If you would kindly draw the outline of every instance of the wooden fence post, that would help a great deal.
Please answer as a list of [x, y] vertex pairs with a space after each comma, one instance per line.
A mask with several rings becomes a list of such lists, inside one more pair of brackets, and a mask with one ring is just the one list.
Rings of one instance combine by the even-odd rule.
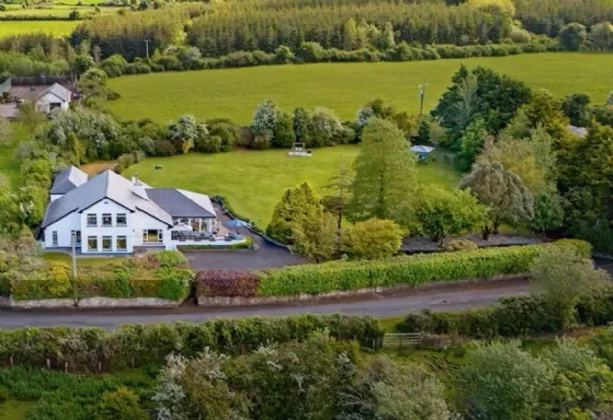
[[47, 358], [46, 361], [47, 369], [51, 369], [51, 363], [49, 358]]

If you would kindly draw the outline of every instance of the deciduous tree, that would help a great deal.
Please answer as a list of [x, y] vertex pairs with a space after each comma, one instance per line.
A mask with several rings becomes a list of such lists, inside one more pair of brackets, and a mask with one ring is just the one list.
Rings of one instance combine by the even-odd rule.
[[363, 143], [354, 165], [355, 169], [355, 177], [352, 189], [352, 199], [349, 206], [352, 221], [366, 220], [370, 218], [389, 219], [407, 227], [407, 213], [411, 205], [415, 179], [415, 159], [409, 150], [408, 145], [402, 133], [393, 123], [377, 118], [372, 118], [368, 123], [363, 134]]
[[563, 48], [572, 51], [577, 51], [584, 45], [587, 40], [587, 34], [585, 26], [578, 23], [574, 22], [568, 24], [560, 31], [559, 38], [561, 44]]
[[506, 170], [499, 162], [492, 163], [481, 163], [475, 166], [472, 172], [463, 178], [459, 185], [460, 189], [470, 189], [471, 193], [483, 204], [488, 207], [488, 216], [489, 222], [484, 225], [483, 236], [486, 241], [491, 233], [498, 233], [499, 226], [505, 221], [514, 223], [531, 220], [534, 215], [533, 202], [533, 196], [523, 183], [519, 176]]
[[613, 48], [613, 25], [609, 22], [602, 22], [592, 26], [589, 34], [589, 38], [592, 42], [595, 45], [602, 51], [606, 51]]

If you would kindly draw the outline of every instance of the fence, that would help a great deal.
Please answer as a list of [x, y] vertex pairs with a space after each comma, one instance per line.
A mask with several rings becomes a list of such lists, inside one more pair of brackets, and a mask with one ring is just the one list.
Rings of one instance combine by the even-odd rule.
[[383, 340], [383, 347], [392, 349], [395, 348], [400, 350], [404, 347], [414, 346], [420, 343], [422, 339], [423, 334], [419, 332], [415, 332], [413, 333], [386, 333]]

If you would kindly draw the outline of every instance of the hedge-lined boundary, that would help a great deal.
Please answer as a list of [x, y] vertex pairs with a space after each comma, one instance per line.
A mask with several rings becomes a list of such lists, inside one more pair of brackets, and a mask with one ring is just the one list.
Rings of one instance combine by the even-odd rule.
[[591, 246], [585, 241], [564, 239], [553, 243], [523, 246], [516, 246], [501, 248], [490, 248], [466, 251], [396, 257], [386, 261], [367, 261], [351, 262], [337, 261], [318, 265], [312, 264], [265, 270], [260, 273], [257, 296], [282, 296], [302, 294], [318, 295], [335, 291], [344, 291], [383, 287], [391, 287], [404, 285], [417, 286], [436, 281], [453, 281], [486, 278], [491, 278], [498, 275], [518, 274], [528, 272], [531, 261], [546, 247], [559, 247], [575, 249], [582, 255], [590, 256]]
[[[475, 309], [453, 312], [432, 312], [427, 310], [411, 314], [395, 328], [400, 332], [421, 332], [434, 334], [455, 335], [473, 338], [518, 337], [528, 335], [556, 332], [562, 329], [561, 320], [555, 308], [550, 308], [546, 300], [537, 296], [504, 297], [494, 306], [482, 309]], [[579, 325], [594, 326], [606, 325], [613, 321], [613, 286], [607, 290], [596, 292], [590, 295], [582, 297], [576, 307], [575, 320]]]
[[[5, 279], [2, 291], [10, 296], [13, 302], [50, 300], [65, 301], [69, 299], [74, 300], [76, 305], [79, 300], [102, 297], [119, 299], [157, 298], [177, 302], [182, 300], [191, 292], [195, 273], [189, 266], [189, 262], [183, 254], [177, 251], [162, 251], [150, 254], [143, 258], [133, 257], [120, 260], [110, 260], [108, 264], [104, 264], [78, 268], [76, 280], [72, 278], [70, 263], [54, 261], [47, 263], [43, 262], [38, 270], [27, 273], [7, 272], [1, 277]], [[67, 306], [63, 302], [60, 306]]]
[[93, 371], [100, 370], [111, 371], [128, 367], [136, 367], [154, 363], [163, 363], [166, 356], [171, 353], [194, 356], [208, 347], [215, 350], [237, 354], [249, 352], [266, 343], [280, 343], [296, 340], [304, 340], [315, 331], [326, 329], [337, 339], [358, 341], [364, 347], [377, 349], [381, 346], [384, 333], [376, 320], [370, 317], [335, 315], [304, 315], [281, 318], [266, 318], [256, 317], [237, 320], [221, 319], [198, 324], [178, 323], [174, 324], [128, 325], [115, 332], [106, 332], [99, 328], [70, 328], [66, 327], [48, 328], [28, 328], [16, 330], [0, 330], [0, 364], [7, 366], [11, 364], [21, 364], [41, 367], [49, 365], [53, 368], [66, 369], [73, 371]]

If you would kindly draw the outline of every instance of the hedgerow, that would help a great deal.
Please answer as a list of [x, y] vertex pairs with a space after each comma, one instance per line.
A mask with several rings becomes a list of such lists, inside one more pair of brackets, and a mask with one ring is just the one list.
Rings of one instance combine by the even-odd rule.
[[[539, 296], [520, 296], [503, 298], [494, 306], [482, 309], [476, 309], [454, 312], [432, 312], [428, 310], [410, 314], [395, 328], [400, 332], [422, 332], [435, 334], [456, 335], [476, 338], [513, 337], [553, 332], [561, 330], [560, 318], [555, 308], [550, 307], [546, 299]], [[608, 288], [581, 297], [576, 307], [575, 320], [577, 324], [591, 326], [606, 325], [613, 320], [613, 288]]]
[[216, 296], [239, 297], [251, 297], [257, 294], [259, 283], [259, 275], [255, 272], [239, 270], [207, 270], [198, 273], [195, 284], [197, 296]]
[[280, 296], [306, 293], [315, 295], [340, 290], [355, 290], [364, 288], [387, 287], [405, 285], [416, 286], [435, 281], [454, 281], [467, 279], [490, 278], [497, 275], [502, 275], [526, 273], [532, 261], [544, 247], [564, 247], [576, 249], [580, 254], [588, 256], [591, 250], [589, 244], [582, 241], [565, 239], [555, 243], [501, 248], [488, 248], [461, 252], [430, 254], [397, 257], [387, 260], [350, 262], [338, 261], [321, 264], [313, 264], [266, 270], [261, 273], [258, 296]]
[[304, 340], [315, 331], [327, 329], [333, 337], [344, 340], [356, 340], [363, 346], [375, 349], [380, 346], [383, 332], [375, 319], [368, 317], [354, 317], [335, 314], [331, 315], [303, 315], [284, 318], [262, 318], [258, 317], [236, 320], [220, 319], [198, 324], [177, 323], [172, 325], [166, 324], [125, 326], [116, 331], [108, 332], [98, 328], [28, 328], [17, 330], [0, 330], [0, 364], [8, 365], [10, 362], [41, 367], [47, 365], [47, 359], [53, 368], [64, 368], [67, 362], [69, 370], [97, 370], [99, 362], [104, 370], [111, 370], [163, 362], [166, 355], [173, 353], [194, 357], [207, 347], [219, 351], [238, 354], [254, 350], [264, 343], [280, 343], [296, 340]]
[[76, 280], [72, 281], [71, 265], [63, 262], [51, 262], [34, 271], [26, 273], [12, 272], [9, 282], [9, 293], [14, 300], [33, 300], [71, 298], [80, 299], [90, 297], [128, 298], [147, 297], [157, 297], [177, 301], [188, 295], [195, 273], [189, 267], [188, 262], [184, 255], [177, 251], [164, 251], [148, 255], [144, 258], [129, 258], [119, 261], [115, 260], [103, 265], [79, 267]]

